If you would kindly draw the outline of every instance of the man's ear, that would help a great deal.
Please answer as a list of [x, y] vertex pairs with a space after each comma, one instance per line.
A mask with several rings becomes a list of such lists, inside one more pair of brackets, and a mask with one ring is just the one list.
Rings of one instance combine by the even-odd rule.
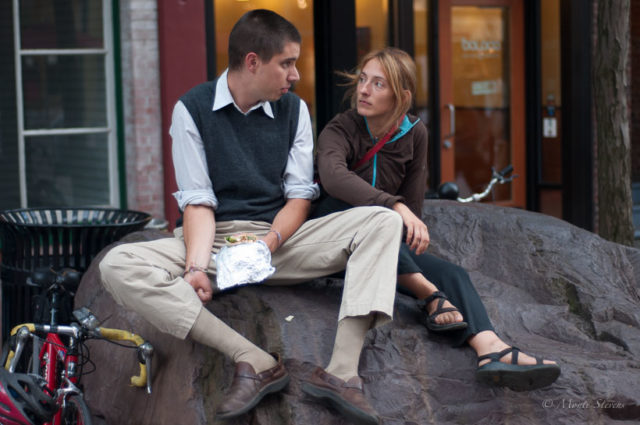
[[251, 72], [255, 72], [260, 62], [260, 58], [258, 56], [255, 52], [249, 52], [245, 57], [245, 65], [247, 69]]

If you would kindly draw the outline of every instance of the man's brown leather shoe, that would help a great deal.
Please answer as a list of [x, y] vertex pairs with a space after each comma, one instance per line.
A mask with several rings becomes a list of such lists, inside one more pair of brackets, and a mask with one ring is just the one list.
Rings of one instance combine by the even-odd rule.
[[277, 365], [256, 375], [254, 368], [249, 363], [243, 362], [237, 362], [234, 378], [231, 386], [229, 390], [225, 395], [217, 411], [216, 416], [217, 419], [229, 419], [243, 414], [247, 412], [257, 405], [265, 395], [282, 390], [288, 383], [290, 378], [278, 354], [271, 354], [277, 359]]
[[327, 401], [334, 407], [353, 422], [358, 424], [375, 425], [379, 424], [379, 418], [375, 410], [369, 404], [364, 396], [363, 386], [361, 378], [356, 376], [346, 381], [328, 373], [319, 367], [313, 371], [309, 381], [303, 383], [302, 388], [303, 392], [313, 397]]

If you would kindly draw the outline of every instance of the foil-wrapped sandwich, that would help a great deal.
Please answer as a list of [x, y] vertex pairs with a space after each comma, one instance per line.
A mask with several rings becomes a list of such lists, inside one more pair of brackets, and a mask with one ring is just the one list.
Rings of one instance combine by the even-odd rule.
[[275, 269], [271, 264], [271, 252], [265, 243], [252, 234], [240, 234], [225, 237], [227, 244], [219, 252], [216, 256], [216, 277], [217, 285], [220, 290], [224, 290], [235, 286], [247, 284], [261, 283], [275, 273]]

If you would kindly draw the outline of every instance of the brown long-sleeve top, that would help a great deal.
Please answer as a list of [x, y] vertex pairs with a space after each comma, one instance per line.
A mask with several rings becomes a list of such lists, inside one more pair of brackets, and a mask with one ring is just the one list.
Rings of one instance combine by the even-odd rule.
[[317, 158], [318, 171], [321, 183], [328, 194], [354, 206], [383, 206], [391, 208], [396, 202], [404, 202], [417, 217], [421, 217], [427, 178], [427, 155], [428, 135], [426, 127], [415, 116], [407, 115], [396, 133], [371, 160], [354, 171], [349, 169], [358, 162], [375, 143], [368, 129], [365, 119], [352, 109], [333, 118], [322, 131], [318, 139]]

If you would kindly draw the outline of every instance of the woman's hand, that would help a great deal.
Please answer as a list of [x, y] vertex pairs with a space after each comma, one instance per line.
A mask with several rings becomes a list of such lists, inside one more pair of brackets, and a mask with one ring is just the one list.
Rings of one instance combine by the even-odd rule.
[[199, 298], [204, 304], [212, 300], [213, 290], [211, 282], [207, 274], [201, 271], [193, 271], [187, 273], [184, 277], [185, 281], [191, 285]]
[[406, 244], [418, 255], [419, 255], [425, 252], [430, 242], [430, 238], [427, 226], [404, 204], [400, 202], [398, 202], [393, 205], [392, 209], [400, 214], [407, 229], [407, 233]]

